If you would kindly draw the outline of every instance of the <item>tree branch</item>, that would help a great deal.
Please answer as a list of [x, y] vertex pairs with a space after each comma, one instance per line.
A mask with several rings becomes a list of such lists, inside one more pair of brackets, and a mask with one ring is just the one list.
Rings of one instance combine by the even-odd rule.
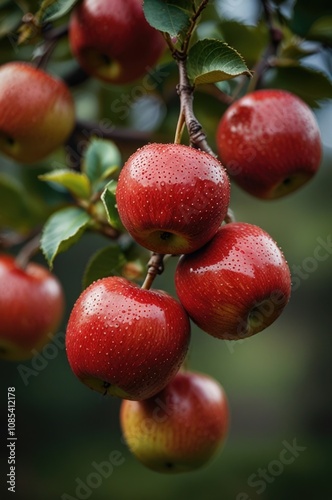
[[148, 263], [148, 269], [147, 274], [141, 288], [144, 289], [149, 290], [151, 287], [153, 282], [157, 275], [161, 274], [164, 270], [164, 259], [165, 255], [157, 253], [153, 253]]
[[177, 89], [180, 99], [180, 103], [181, 107], [180, 111], [180, 115], [183, 114], [190, 139], [191, 146], [209, 153], [214, 156], [216, 156], [208, 144], [205, 133], [203, 130], [202, 126], [197, 119], [193, 110], [193, 99], [194, 87], [190, 84], [186, 69], [186, 59], [183, 57], [179, 57], [177, 61], [179, 69], [179, 83]]

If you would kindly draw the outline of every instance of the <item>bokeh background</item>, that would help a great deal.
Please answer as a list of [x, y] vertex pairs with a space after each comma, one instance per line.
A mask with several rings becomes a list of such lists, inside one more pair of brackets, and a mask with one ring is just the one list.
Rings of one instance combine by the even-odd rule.
[[[213, 375], [225, 387], [231, 410], [231, 425], [229, 435], [222, 451], [208, 466], [196, 472], [175, 476], [158, 474], [143, 467], [129, 452], [122, 438], [119, 422], [119, 400], [102, 396], [86, 388], [73, 375], [68, 364], [64, 347], [66, 323], [72, 307], [81, 290], [81, 280], [86, 264], [95, 251], [109, 244], [104, 238], [88, 234], [74, 247], [56, 258], [54, 270], [64, 286], [67, 304], [66, 315], [53, 344], [43, 355], [25, 363], [0, 362], [1, 449], [1, 498], [12, 498], [6, 490], [7, 454], [5, 439], [7, 388], [13, 385], [16, 389], [17, 436], [16, 499], [50, 500], [80, 498], [104, 500], [163, 500], [177, 498], [189, 499], [264, 500], [299, 499], [332, 500], [330, 472], [332, 460], [332, 192], [332, 101], [325, 99], [315, 111], [322, 134], [324, 157], [319, 173], [308, 185], [288, 197], [270, 203], [257, 200], [232, 185], [231, 207], [237, 220], [260, 225], [273, 236], [285, 253], [293, 276], [294, 285], [291, 300], [282, 316], [267, 330], [244, 342], [224, 342], [211, 337], [194, 327], [188, 362], [189, 368]], [[157, 100], [142, 97], [125, 120], [138, 130], [155, 131], [159, 137], [175, 127], [176, 105], [167, 109]], [[105, 116], [114, 122], [124, 123], [125, 119], [112, 111], [107, 86], [93, 82], [72, 89], [81, 118]], [[255, 25], [259, 14], [259, 1], [230, 0], [214, 2], [224, 16]], [[329, 2], [294, 2], [283, 2], [285, 9], [296, 5], [295, 27], [299, 33], [320, 13], [332, 14]], [[207, 95], [197, 93], [195, 99], [199, 116], [213, 147], [215, 126], [224, 107], [211, 104]], [[94, 463], [106, 462], [115, 450], [122, 458], [109, 476], [93, 484]], [[157, 278], [155, 285], [174, 294], [173, 278], [176, 260], [169, 259], [164, 275]], [[1, 157], [0, 170], [25, 180], [33, 173]], [[320, 68], [331, 79], [331, 69], [321, 56], [308, 57], [307, 65]], [[69, 49], [62, 47], [51, 68], [65, 72], [68, 63], [62, 55]], [[138, 146], [134, 143], [121, 146], [124, 157]], [[317, 252], [327, 257], [317, 261]], [[34, 260], [45, 263], [43, 257], [39, 255]], [[83, 483], [89, 488], [76, 488]], [[128, 88], [130, 97], [135, 94]]]

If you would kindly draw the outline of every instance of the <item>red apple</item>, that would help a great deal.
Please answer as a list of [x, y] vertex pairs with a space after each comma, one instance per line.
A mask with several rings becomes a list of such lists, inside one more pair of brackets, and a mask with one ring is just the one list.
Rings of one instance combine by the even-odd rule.
[[64, 82], [29, 64], [21, 62], [10, 62], [0, 66], [0, 151], [12, 158], [22, 163], [32, 163], [42, 159], [64, 144], [71, 133], [75, 122], [75, 112], [73, 100], [70, 92]]
[[176, 290], [180, 301], [194, 322], [204, 331], [220, 339], [236, 340], [254, 335], [271, 325], [279, 316], [288, 302], [291, 289], [291, 278], [288, 265], [281, 251], [271, 236], [258, 226], [241, 222], [227, 224], [221, 227], [215, 236], [205, 247], [190, 255], [182, 256], [179, 260], [175, 275]]
[[246, 191], [259, 198], [266, 199], [272, 199], [281, 197], [297, 189], [311, 179], [317, 171], [321, 162], [322, 148], [319, 128], [312, 110], [299, 98], [294, 94], [281, 90], [267, 89], [253, 92], [243, 97], [232, 104], [222, 117], [219, 123], [216, 136], [216, 141], [220, 158], [234, 182]]
[[199, 373], [184, 371], [180, 371], [172, 381], [158, 394], [154, 397], [144, 401], [122, 401], [120, 412], [120, 421], [125, 440], [134, 456], [146, 466], [154, 471], [170, 473], [188, 472], [201, 467], [207, 463], [220, 449], [226, 438], [229, 424], [229, 409], [224, 390], [218, 382], [209, 376]]
[[151, 143], [137, 150], [126, 162], [120, 174], [116, 192], [117, 207], [123, 224], [134, 239], [142, 246], [154, 252], [165, 254], [175, 254], [190, 253], [202, 246], [213, 237], [227, 214], [230, 196], [230, 186], [226, 171], [217, 159], [206, 153], [185, 145], [177, 144], [161, 144]]
[[166, 46], [165, 41], [161, 33], [148, 24], [145, 18], [142, 6], [142, 0], [83, 0], [74, 10], [70, 19], [69, 32], [69, 39], [72, 53], [86, 72], [94, 77], [113, 84], [124, 84], [129, 83], [148, 73], [149, 69], [157, 63]]
[[62, 287], [58, 279], [43, 266], [36, 263], [30, 262], [25, 269], [19, 267], [12, 255], [0, 254], [0, 358], [8, 360], [19, 361], [32, 358], [46, 343], [50, 342], [52, 336], [56, 331], [62, 319], [64, 311], [64, 296]]
[[68, 361], [75, 375], [90, 388], [102, 393], [129, 399], [144, 399], [152, 396], [162, 389], [178, 371], [186, 355], [190, 338], [190, 323], [187, 315], [178, 301], [163, 291], [155, 290], [145, 290], [123, 278], [117, 277], [106, 277], [95, 282], [85, 289], [76, 302], [71, 313], [67, 327], [66, 342]]

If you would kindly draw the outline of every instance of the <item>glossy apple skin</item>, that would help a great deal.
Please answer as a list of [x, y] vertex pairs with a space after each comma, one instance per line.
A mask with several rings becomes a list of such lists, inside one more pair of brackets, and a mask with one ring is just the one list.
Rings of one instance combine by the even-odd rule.
[[23, 269], [17, 265], [13, 256], [5, 254], [0, 254], [0, 358], [13, 361], [19, 361], [31, 358], [49, 342], [59, 326], [63, 317], [65, 300], [62, 287], [56, 276], [49, 272], [44, 266], [31, 262]]
[[158, 61], [165, 49], [166, 45], [163, 35], [148, 24], [143, 13], [142, 0], [83, 0], [74, 10], [70, 20], [69, 39], [72, 52], [84, 70], [89, 74], [101, 80], [114, 84], [123, 84], [130, 83], [145, 75]]
[[68, 360], [74, 374], [87, 386], [99, 392], [128, 399], [144, 399], [152, 396], [162, 389], [178, 371], [186, 355], [190, 339], [190, 323], [187, 315], [178, 301], [163, 291], [153, 290], [145, 290], [123, 278], [117, 277], [110, 277], [98, 280], [84, 290], [76, 302], [71, 313], [67, 327], [66, 346]]
[[216, 139], [219, 155], [233, 181], [250, 194], [263, 199], [275, 199], [291, 193], [310, 180], [317, 171], [320, 165], [322, 154], [322, 147], [319, 128], [312, 110], [303, 101], [293, 94], [282, 90], [266, 89], [253, 92], [243, 97], [231, 105], [222, 117], [217, 128]]
[[73, 99], [69, 90], [64, 82], [33, 66], [22, 62], [11, 62], [0, 66], [0, 151], [8, 156], [21, 163], [32, 163], [41, 160], [65, 143], [73, 129], [75, 121], [75, 109]]
[[126, 162], [120, 174], [116, 192], [117, 207], [123, 224], [134, 239], [142, 246], [152, 251], [165, 254], [176, 254], [189, 253], [199, 248], [212, 238], [226, 216], [230, 198], [230, 185], [226, 171], [217, 159], [208, 154], [185, 145], [175, 144], [161, 144], [151, 143], [137, 150]]
[[176, 269], [175, 280], [177, 295], [191, 318], [202, 330], [217, 338], [231, 340], [236, 340], [249, 337], [265, 329], [277, 319], [284, 309], [290, 298], [291, 284], [290, 270], [284, 256], [272, 237], [259, 227], [248, 223], [234, 222], [222, 226], [216, 235], [206, 246], [194, 253], [180, 258]]
[[146, 466], [155, 471], [165, 473], [173, 473], [188, 472], [204, 466], [219, 451], [227, 436], [229, 425], [229, 406], [224, 390], [218, 382], [209, 376], [199, 373], [184, 371], [180, 371], [172, 381], [156, 397], [143, 401], [122, 401], [120, 411], [120, 421], [125, 440], [133, 455]]

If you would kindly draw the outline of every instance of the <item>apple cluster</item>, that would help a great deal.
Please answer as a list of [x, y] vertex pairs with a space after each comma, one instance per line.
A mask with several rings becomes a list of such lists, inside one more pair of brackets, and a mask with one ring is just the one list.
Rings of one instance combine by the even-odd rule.
[[[221, 340], [246, 339], [266, 329], [280, 316], [290, 299], [291, 279], [288, 264], [279, 246], [264, 229], [248, 222], [235, 222], [230, 215], [231, 181], [253, 196], [268, 200], [279, 198], [297, 189], [310, 180], [320, 166], [322, 151], [319, 130], [311, 109], [296, 96], [283, 90], [256, 90], [236, 100], [221, 117], [216, 134], [218, 157], [191, 144], [150, 142], [131, 154], [119, 174], [116, 190], [116, 204], [121, 223], [134, 242], [149, 251], [160, 265], [166, 255], [177, 259], [174, 281], [177, 298], [162, 290], [151, 288], [152, 282], [146, 280], [141, 286], [122, 276], [109, 276], [95, 281], [80, 294], [71, 311], [66, 330], [66, 351], [70, 367], [79, 381], [97, 392], [121, 398], [120, 420], [126, 442], [134, 455], [149, 468], [162, 472], [183, 472], [201, 467], [219, 450], [226, 438], [229, 425], [229, 406], [223, 387], [210, 376], [183, 368], [191, 341], [191, 325], [195, 324], [202, 332]], [[87, 74], [113, 85], [127, 84], [142, 76], [163, 55], [166, 45], [163, 35], [148, 24], [144, 16], [141, 0], [114, 1], [113, 10], [105, 0], [82, 0], [73, 11], [69, 28], [69, 42], [73, 55]], [[71, 93], [64, 82], [31, 64], [17, 61], [0, 66], [0, 151], [22, 163], [33, 163], [46, 157], [69, 139], [75, 127], [75, 107]], [[0, 356], [5, 359], [17, 360], [26, 359], [48, 342], [64, 316], [64, 293], [56, 277], [40, 265], [31, 262], [23, 269], [12, 256], [0, 254], [0, 281], [6, 284], [0, 294]]]
[[204, 332], [222, 340], [245, 339], [269, 327], [280, 315], [289, 301], [291, 289], [291, 274], [283, 253], [270, 235], [260, 227], [246, 222], [234, 222], [229, 218], [230, 178], [253, 196], [270, 199], [286, 195], [308, 181], [318, 169], [321, 157], [321, 145], [318, 127], [309, 108], [295, 96], [285, 91], [266, 90], [254, 92], [233, 104], [221, 119], [217, 132], [218, 151], [226, 167], [214, 156], [201, 150], [181, 144], [150, 143], [135, 151], [126, 162], [119, 176], [116, 192], [117, 208], [123, 225], [135, 242], [158, 256], [170, 255], [179, 257], [174, 279], [178, 301], [162, 290], [150, 290], [145, 284], [140, 288], [124, 278], [110, 277], [96, 281], [81, 294], [74, 307], [68, 324], [66, 340], [68, 360], [75, 374], [83, 383], [100, 392], [123, 398], [120, 417], [125, 439], [133, 454], [146, 466], [159, 472], [178, 472], [192, 470], [205, 464], [223, 444], [228, 432], [229, 409], [223, 389], [218, 382], [203, 374], [182, 369], [190, 342], [190, 323], [194, 323]]
[[[265, 329], [279, 317], [289, 300], [291, 285], [290, 271], [283, 254], [274, 240], [260, 227], [244, 222], [231, 222], [227, 220], [230, 198], [230, 182], [226, 170], [217, 158], [206, 152], [181, 144], [150, 143], [137, 150], [127, 160], [119, 175], [116, 193], [117, 207], [124, 227], [137, 243], [157, 255], [178, 256], [178, 262], [175, 274], [175, 284], [178, 300], [163, 291], [141, 287], [121, 277], [106, 277], [92, 283], [76, 301], [68, 323], [66, 338], [67, 356], [73, 372], [83, 383], [99, 392], [123, 398], [121, 421], [125, 437], [132, 452], [145, 464], [153, 469], [174, 472], [199, 467], [213, 455], [226, 436], [228, 413], [227, 401], [220, 386], [202, 374], [186, 371], [182, 368], [190, 343], [190, 321], [194, 322], [205, 332], [220, 339], [234, 340], [247, 338]], [[176, 428], [181, 428], [181, 437], [175, 432]], [[157, 402], [163, 401], [163, 413]], [[204, 432], [200, 427], [204, 421]]]

